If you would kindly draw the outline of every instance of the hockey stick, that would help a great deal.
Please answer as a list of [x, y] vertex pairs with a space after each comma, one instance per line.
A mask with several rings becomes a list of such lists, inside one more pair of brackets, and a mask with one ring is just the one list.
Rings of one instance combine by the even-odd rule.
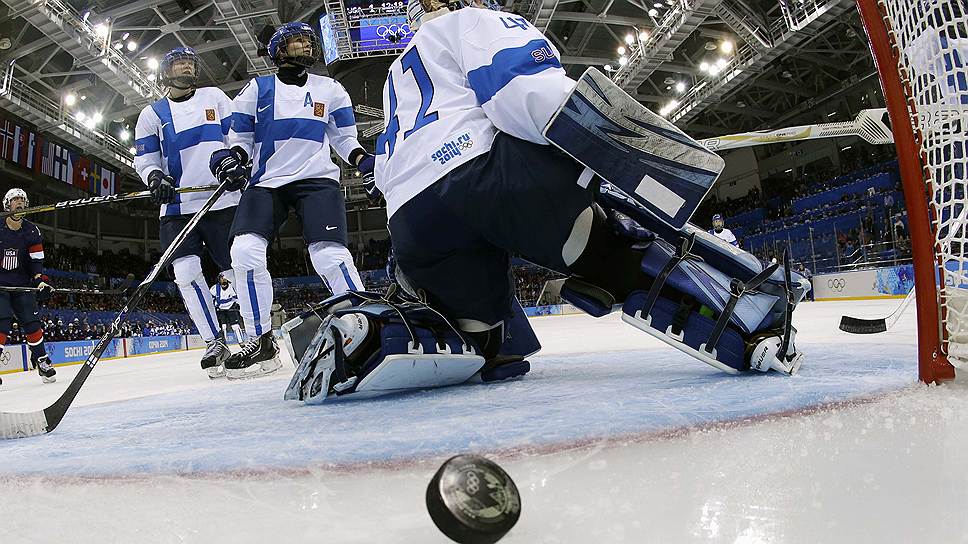
[[875, 319], [868, 319], [845, 316], [842, 317], [839, 327], [843, 331], [854, 334], [873, 334], [887, 331], [895, 325], [915, 296], [915, 291], [913, 287], [906, 297], [898, 307], [887, 317]]
[[19, 438], [39, 435], [53, 431], [61, 421], [80, 389], [106, 349], [118, 332], [121, 322], [127, 314], [136, 308], [158, 275], [202, 218], [226, 190], [225, 184], [218, 186], [199, 211], [195, 213], [148, 274], [128, 298], [106, 333], [97, 344], [65, 391], [54, 403], [42, 410], [26, 413], [0, 412], [0, 439]]
[[[65, 288], [54, 288], [49, 292], [52, 294], [79, 294], [102, 295], [113, 295], [118, 294], [121, 292], [116, 290], [107, 291], [83, 289]], [[32, 287], [18, 287], [0, 286], [0, 292], [27, 293], [38, 293], [42, 291], [40, 288]]]
[[888, 144], [894, 141], [887, 117], [885, 108], [862, 110], [853, 121], [799, 126], [766, 131], [750, 132], [704, 139], [698, 141], [709, 150], [718, 151], [783, 142], [852, 136], [858, 136], [872, 144]]
[[[0, 212], [0, 218], [5, 218], [11, 216], [33, 214], [98, 204], [117, 202], [148, 198], [152, 196], [151, 191], [140, 191], [129, 193], [90, 197], [53, 203], [25, 208], [21, 210]], [[177, 188], [176, 192], [180, 194], [209, 191], [215, 190], [219, 186], [215, 185], [206, 185], [204, 186], [198, 186]]]

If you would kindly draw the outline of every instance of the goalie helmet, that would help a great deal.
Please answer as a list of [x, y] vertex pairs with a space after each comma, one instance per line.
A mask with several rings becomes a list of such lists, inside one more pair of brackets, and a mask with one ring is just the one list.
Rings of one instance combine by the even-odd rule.
[[[319, 60], [321, 52], [321, 44], [318, 36], [308, 24], [300, 22], [290, 22], [281, 26], [274, 32], [267, 45], [268, 56], [277, 67], [287, 64], [309, 68], [316, 64]], [[291, 47], [300, 41], [302, 46], [300, 51], [294, 53], [290, 51]]]
[[[195, 88], [197, 83], [199, 71], [199, 63], [197, 53], [192, 49], [188, 47], [180, 47], [172, 50], [165, 54], [159, 65], [159, 78], [162, 84], [166, 86], [184, 90]], [[183, 63], [190, 63], [191, 69], [191, 74], [183, 73]]]
[[450, 12], [466, 7], [474, 7], [493, 10], [500, 11], [500, 5], [493, 0], [408, 0], [407, 9], [407, 15], [411, 30], [415, 33], [422, 23]]
[[3, 199], [3, 207], [4, 211], [11, 211], [12, 205], [12, 201], [18, 198], [23, 199], [25, 208], [30, 206], [27, 194], [23, 189], [17, 188], [13, 188], [7, 191]]

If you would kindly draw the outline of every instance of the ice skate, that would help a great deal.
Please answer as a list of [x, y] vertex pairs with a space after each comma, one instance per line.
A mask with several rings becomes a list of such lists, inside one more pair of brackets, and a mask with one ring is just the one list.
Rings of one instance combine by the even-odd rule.
[[32, 361], [36, 368], [44, 383], [52, 383], [56, 382], [56, 371], [51, 364], [48, 355], [44, 355], [32, 360]]
[[212, 380], [225, 376], [225, 369], [224, 362], [232, 355], [222, 337], [217, 337], [207, 343], [206, 350], [201, 360], [201, 366]]
[[282, 365], [278, 355], [279, 349], [270, 331], [252, 339], [241, 346], [241, 350], [225, 360], [224, 365], [226, 376], [230, 380], [254, 378], [273, 373], [279, 369]]

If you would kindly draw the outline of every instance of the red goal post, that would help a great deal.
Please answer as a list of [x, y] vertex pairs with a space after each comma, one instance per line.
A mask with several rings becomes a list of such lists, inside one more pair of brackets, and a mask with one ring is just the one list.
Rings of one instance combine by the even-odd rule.
[[955, 378], [953, 364], [968, 363], [968, 227], [968, 195], [968, 159], [966, 155], [968, 120], [968, 20], [961, 0], [856, 0], [870, 42], [891, 121], [898, 156], [914, 260], [918, 329], [919, 378], [926, 383], [939, 382]]

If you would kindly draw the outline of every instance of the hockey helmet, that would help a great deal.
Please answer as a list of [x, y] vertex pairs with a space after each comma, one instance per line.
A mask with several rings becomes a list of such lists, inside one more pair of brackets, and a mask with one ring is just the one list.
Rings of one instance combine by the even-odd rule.
[[[267, 45], [268, 56], [277, 67], [286, 64], [308, 68], [318, 63], [321, 53], [321, 44], [318, 36], [311, 26], [302, 22], [290, 22], [281, 26], [274, 32]], [[301, 41], [302, 45], [301, 51], [294, 53], [290, 52], [291, 46]]]
[[[199, 62], [197, 53], [192, 49], [188, 47], [179, 47], [172, 50], [165, 54], [159, 65], [159, 79], [164, 86], [185, 90], [196, 87], [199, 73]], [[191, 74], [184, 73], [182, 65], [176, 66], [180, 62], [185, 62], [190, 63], [191, 69]], [[180, 68], [179, 73], [175, 73], [175, 70]]]
[[500, 5], [493, 0], [408, 0], [407, 7], [407, 16], [411, 31], [416, 32], [419, 27], [423, 22], [447, 13], [453, 11], [466, 7], [474, 7], [493, 10], [500, 11]]
[[25, 208], [30, 206], [27, 194], [23, 189], [17, 188], [13, 188], [7, 191], [3, 199], [3, 211], [11, 211], [13, 200], [20, 198], [23, 199]]

